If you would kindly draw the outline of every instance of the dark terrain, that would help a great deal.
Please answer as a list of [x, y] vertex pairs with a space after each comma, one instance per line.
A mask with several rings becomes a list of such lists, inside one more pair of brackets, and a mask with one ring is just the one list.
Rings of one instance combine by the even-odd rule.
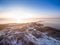
[[37, 22], [33, 22], [31, 23], [27, 23], [19, 24], [15, 23], [9, 24], [0, 24], [0, 45], [60, 45], [60, 30], [52, 27], [46, 26], [44, 26], [44, 25]]

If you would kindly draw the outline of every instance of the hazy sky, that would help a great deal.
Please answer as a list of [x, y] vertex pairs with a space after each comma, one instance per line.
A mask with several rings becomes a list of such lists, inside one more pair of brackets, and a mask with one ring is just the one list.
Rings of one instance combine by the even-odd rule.
[[[25, 15], [27, 16], [28, 15], [30, 16], [30, 15], [34, 15], [39, 17], [40, 16], [40, 18], [60, 18], [60, 1], [59, 0], [0, 0], [0, 19], [1, 17], [10, 17], [9, 15], [14, 15], [15, 12], [17, 16], [17, 13], [22, 15], [25, 16]], [[13, 12], [13, 14], [11, 14]], [[18, 12], [16, 13], [16, 12]], [[22, 14], [22, 13], [24, 13]], [[13, 17], [11, 16], [11, 17]], [[18, 16], [19, 16], [19, 15]], [[21, 16], [22, 17], [22, 16]]]

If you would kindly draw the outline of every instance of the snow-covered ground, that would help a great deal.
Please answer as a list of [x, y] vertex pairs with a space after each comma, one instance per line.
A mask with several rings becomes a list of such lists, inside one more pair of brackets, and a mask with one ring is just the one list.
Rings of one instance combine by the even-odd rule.
[[60, 41], [55, 39], [55, 38], [50, 37], [46, 35], [46, 33], [41, 32], [37, 30], [34, 26], [35, 25], [29, 24], [25, 24], [27, 25], [19, 26], [9, 26], [4, 29], [0, 31], [0, 45], [60, 45]]

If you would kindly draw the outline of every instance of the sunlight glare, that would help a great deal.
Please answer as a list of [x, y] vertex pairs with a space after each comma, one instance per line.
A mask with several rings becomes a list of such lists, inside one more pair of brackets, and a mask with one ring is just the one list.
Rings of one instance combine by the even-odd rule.
[[12, 9], [5, 11], [7, 12], [4, 12], [5, 17], [8, 18], [15, 18], [17, 20], [14, 22], [18, 23], [29, 22], [27, 20], [23, 20], [23, 19], [34, 18], [38, 17], [39, 16], [35, 16], [34, 13], [29, 12], [29, 11], [18, 8], [14, 8], [16, 9]]

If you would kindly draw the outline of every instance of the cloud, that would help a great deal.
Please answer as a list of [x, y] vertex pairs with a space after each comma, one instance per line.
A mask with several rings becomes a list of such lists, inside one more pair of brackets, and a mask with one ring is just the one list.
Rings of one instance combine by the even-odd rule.
[[0, 18], [0, 21], [12, 21], [17, 19], [11, 18]]

